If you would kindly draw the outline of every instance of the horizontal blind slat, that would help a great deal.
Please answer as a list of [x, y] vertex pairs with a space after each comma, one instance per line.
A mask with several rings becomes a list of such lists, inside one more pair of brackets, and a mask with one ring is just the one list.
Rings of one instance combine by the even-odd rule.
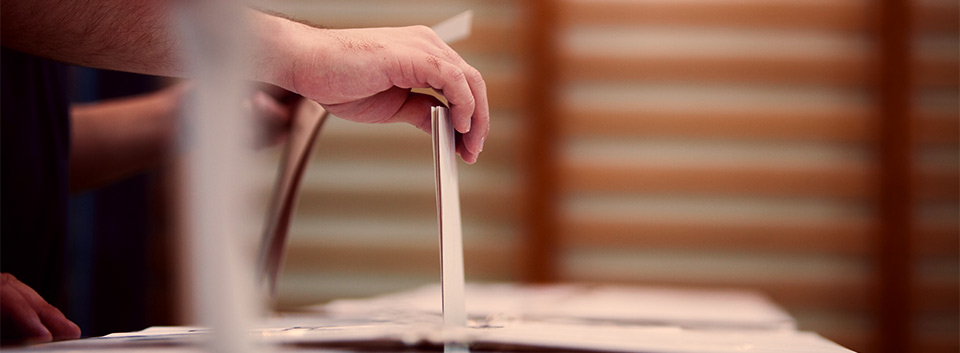
[[610, 221], [578, 216], [563, 222], [561, 236], [565, 244], [575, 247], [586, 248], [604, 247], [609, 248], [626, 247], [692, 249], [741, 250], [781, 253], [814, 253], [855, 255], [864, 254], [870, 243], [870, 224], [868, 220], [852, 218], [841, 220], [814, 222], [794, 220], [751, 220], [718, 222], [692, 219], [685, 220], [641, 219]]
[[793, 0], [767, 1], [738, 0], [722, 1], [665, 1], [651, 0], [633, 1], [611, 0], [567, 0], [561, 2], [559, 17], [561, 26], [626, 24], [641, 24], [652, 25], [736, 27], [755, 29], [771, 28], [818, 29], [841, 31], [861, 31], [868, 25], [870, 12], [866, 1], [856, 0], [821, 0], [815, 1]]
[[664, 107], [647, 104], [624, 107], [611, 107], [599, 105], [565, 105], [560, 134], [567, 136], [588, 135], [601, 136], [678, 136], [708, 138], [722, 137], [751, 140], [760, 139], [807, 140], [831, 142], [863, 142], [869, 135], [874, 126], [870, 122], [870, 109], [865, 106], [852, 106], [823, 108], [786, 107], [782, 109], [770, 108], [714, 108], [707, 106]]
[[[627, 247], [677, 249], [704, 249], [766, 251], [777, 253], [816, 253], [866, 256], [872, 254], [871, 240], [873, 229], [869, 220], [858, 218], [814, 222], [793, 220], [713, 221], [708, 220], [624, 219], [614, 221], [583, 216], [570, 216], [561, 225], [562, 231], [558, 234], [566, 245], [581, 248], [607, 248], [611, 249]], [[957, 256], [960, 252], [960, 229], [954, 222], [928, 222], [918, 226], [916, 233], [917, 254], [925, 256]]]
[[604, 164], [585, 161], [570, 161], [561, 165], [561, 182], [564, 189], [573, 192], [651, 192], [660, 193], [750, 195], [845, 198], [843, 199], [860, 198], [871, 195], [873, 178], [869, 170], [852, 166], [800, 166], [712, 165], [708, 166], [694, 165], [656, 165]]
[[[299, 272], [315, 270], [341, 270], [350, 272], [405, 273], [439, 272], [440, 261], [439, 244], [420, 245], [412, 243], [401, 247], [396, 244], [358, 243], [349, 243], [329, 241], [312, 241], [291, 244], [286, 259], [286, 268]], [[468, 274], [471, 278], [487, 276], [510, 276], [517, 265], [517, 248], [508, 242], [487, 242], [483, 244], [468, 241], [464, 247], [464, 256], [465, 268], [469, 269]]]
[[872, 79], [872, 65], [865, 56], [841, 55], [825, 56], [821, 55], [797, 56], [783, 56], [772, 53], [766, 56], [729, 56], [689, 55], [665, 53], [647, 53], [634, 55], [569, 52], [559, 59], [561, 67], [564, 72], [564, 79], [571, 80], [586, 79], [619, 81], [630, 80], [743, 83], [786, 84], [815, 84], [845, 87], [862, 87]]

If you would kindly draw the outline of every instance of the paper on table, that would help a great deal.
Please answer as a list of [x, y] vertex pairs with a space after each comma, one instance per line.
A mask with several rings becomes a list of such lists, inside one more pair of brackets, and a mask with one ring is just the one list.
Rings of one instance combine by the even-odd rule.
[[266, 225], [262, 236], [258, 261], [259, 280], [270, 296], [274, 296], [281, 263], [283, 258], [290, 220], [296, 205], [300, 182], [312, 151], [312, 147], [323, 123], [326, 119], [327, 113], [319, 104], [308, 99], [302, 99], [291, 119], [291, 129], [283, 156], [280, 163], [280, 171], [268, 212]]
[[432, 107], [431, 111], [434, 161], [436, 178], [436, 193], [440, 244], [443, 323], [447, 326], [466, 326], [464, 294], [464, 275], [461, 220], [455, 142], [455, 133], [446, 107]]
[[[663, 325], [701, 329], [792, 330], [796, 328], [795, 321], [789, 314], [761, 294], [748, 290], [684, 289], [656, 286], [593, 285], [563, 284], [548, 285], [483, 284], [470, 283], [465, 286], [466, 312], [469, 318], [490, 321], [488, 318], [593, 323]], [[364, 299], [340, 299], [315, 308], [320, 312], [339, 317], [383, 317], [386, 312], [396, 318], [441, 313], [439, 289], [436, 285], [428, 285], [417, 289]]]
[[[268, 343], [322, 348], [326, 344], [341, 348], [381, 347], [385, 350], [402, 350], [406, 346], [427, 344], [440, 345], [451, 341], [468, 342], [471, 349], [497, 351], [528, 350], [532, 347], [543, 349], [616, 352], [727, 353], [775, 353], [784, 352], [807, 353], [849, 353], [853, 352], [812, 332], [754, 330], [687, 330], [674, 327], [582, 324], [540, 322], [517, 322], [498, 327], [473, 327], [458, 331], [438, 330], [437, 326], [423, 323], [370, 322], [335, 325], [324, 323], [311, 325], [280, 323], [281, 325], [259, 329], [250, 333]], [[204, 335], [209, 334], [209, 330], [189, 327], [156, 327], [137, 332], [109, 335], [104, 337], [54, 343], [35, 347], [29, 351], [72, 351], [90, 349], [151, 347], [161, 343], [168, 347], [176, 347], [176, 343], [191, 344]]]
[[[497, 351], [522, 350], [530, 348], [585, 351], [701, 353], [786, 352], [809, 353], [849, 353], [852, 352], [814, 333], [797, 331], [791, 328], [745, 329], [736, 327], [746, 318], [766, 318], [760, 321], [780, 320], [785, 313], [768, 308], [773, 304], [743, 291], [686, 290], [657, 287], [560, 285], [542, 286], [470, 285], [466, 294], [473, 295], [470, 304], [478, 304], [497, 314], [506, 309], [505, 316], [484, 320], [453, 331], [444, 326], [436, 310], [418, 310], [427, 302], [437, 304], [437, 287], [424, 287], [416, 291], [360, 301], [335, 302], [324, 306], [322, 312], [292, 314], [272, 318], [252, 334], [267, 343], [289, 345], [284, 347], [329, 347], [402, 351], [405, 347], [424, 344], [437, 345], [453, 342], [467, 343], [471, 349]], [[179, 342], [186, 343], [196, 342], [197, 335], [208, 334], [209, 330], [191, 327], [155, 327], [141, 332], [110, 335], [104, 338], [87, 340], [57, 347], [109, 347]], [[570, 320], [544, 314], [543, 321], [521, 315], [529, 310], [542, 313], [568, 305], [580, 308], [564, 313], [583, 311], [591, 321]], [[624, 317], [614, 315], [612, 320], [600, 322], [588, 308], [618, 306], [639, 316], [633, 322], [619, 321]], [[715, 319], [717, 313], [738, 317], [729, 317], [730, 326], [689, 327], [682, 323], [692, 319], [696, 322]], [[679, 321], [664, 320], [663, 312], [675, 312], [669, 315]], [[709, 311], [693, 319], [689, 311]], [[653, 324], [644, 318], [652, 318], [662, 324]], [[597, 315], [611, 315], [601, 309]]]
[[[777, 353], [784, 352], [807, 353], [851, 353], [851, 351], [814, 333], [793, 330], [735, 329], [691, 329], [666, 325], [639, 325], [622, 323], [533, 321], [508, 319], [469, 324], [463, 329], [451, 330], [441, 325], [436, 315], [413, 314], [407, 315], [401, 314], [393, 319], [393, 313], [380, 313], [388, 316], [366, 314], [356, 318], [340, 318], [320, 317], [302, 314], [273, 319], [269, 324], [276, 328], [262, 330], [264, 336], [269, 342], [321, 346], [325, 343], [333, 343], [332, 347], [362, 347], [371, 343], [383, 345], [393, 342], [391, 350], [402, 351], [404, 346], [442, 345], [454, 342], [466, 343], [469, 348], [481, 351], [551, 351], [570, 351], [705, 353]], [[329, 325], [331, 320], [342, 320], [340, 325]]]

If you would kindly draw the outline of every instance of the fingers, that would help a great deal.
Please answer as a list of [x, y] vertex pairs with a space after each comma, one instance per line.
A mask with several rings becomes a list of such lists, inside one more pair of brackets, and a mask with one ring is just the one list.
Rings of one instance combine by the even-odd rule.
[[422, 77], [430, 87], [441, 90], [451, 106], [452, 121], [455, 129], [459, 132], [466, 133], [472, 129], [472, 118], [476, 105], [476, 101], [463, 69], [457, 65], [434, 55], [427, 54], [423, 59], [417, 61], [414, 68], [414, 77]]
[[52, 335], [43, 323], [37, 313], [26, 299], [10, 284], [5, 281], [0, 288], [0, 316], [0, 325], [3, 329], [2, 333], [4, 341], [17, 340], [26, 340], [30, 341], [43, 342], [52, 340]]
[[427, 56], [415, 77], [426, 77], [426, 81], [431, 87], [442, 91], [450, 104], [453, 125], [458, 132], [464, 135], [463, 143], [465, 151], [471, 156], [476, 156], [482, 150], [482, 146], [489, 131], [489, 111], [486, 93], [486, 86], [479, 72], [464, 63], [465, 69], [448, 62], [441, 61], [435, 56]]
[[351, 120], [372, 123], [392, 123], [397, 122], [408, 123], [427, 133], [431, 132], [430, 110], [432, 106], [443, 106], [442, 102], [430, 95], [414, 93], [407, 89], [394, 87], [386, 91], [381, 92], [367, 99], [343, 104], [325, 105], [324, 107], [332, 114], [339, 116], [350, 116]]
[[13, 277], [12, 275], [7, 274], [13, 281], [8, 281], [11, 285], [29, 305], [49, 332], [53, 339], [69, 339], [78, 338], [81, 334], [79, 327], [64, 316], [61, 311], [48, 303], [34, 290]]
[[460, 154], [462, 159], [468, 164], [472, 164], [476, 162], [478, 158], [478, 153], [472, 152], [465, 147], [463, 135], [459, 133], [456, 133], [456, 151]]
[[393, 87], [386, 90], [362, 99], [339, 104], [326, 104], [322, 106], [331, 114], [353, 121], [367, 123], [377, 123], [410, 122], [409, 120], [398, 120], [397, 114], [405, 103], [410, 94], [409, 90], [397, 87]]
[[[489, 130], [489, 111], [486, 85], [481, 74], [467, 63], [429, 28], [421, 26], [403, 28], [316, 31], [318, 43], [325, 43], [323, 47], [332, 48], [323, 55], [296, 61], [305, 63], [296, 65], [288, 88], [320, 103], [332, 114], [352, 121], [370, 123], [408, 122], [425, 131], [429, 130], [429, 105], [437, 103], [432, 99], [408, 94], [410, 88], [432, 88], [442, 93], [449, 103], [453, 128], [462, 135], [461, 155], [467, 161], [473, 162], [482, 149]], [[304, 51], [309, 54], [314, 48]]]
[[50, 341], [52, 339], [69, 339], [78, 338], [81, 334], [79, 327], [69, 320], [57, 309], [45, 301], [31, 288], [24, 284], [8, 273], [3, 273], [0, 279], [0, 316], [2, 316], [3, 337], [4, 341], [15, 340], [24, 340], [34, 342]]
[[431, 95], [414, 93], [410, 92], [407, 96], [403, 104], [394, 116], [395, 121], [405, 122], [415, 126], [419, 129], [430, 134], [432, 130], [431, 117], [430, 111], [432, 106], [444, 106], [441, 102]]
[[[475, 155], [482, 151], [483, 143], [489, 132], [489, 108], [486, 84], [480, 72], [468, 64], [448, 45], [438, 40], [437, 44], [444, 56], [461, 69], [470, 91], [473, 96], [473, 102], [474, 109], [465, 117], [458, 116], [456, 111], [451, 111], [455, 119], [470, 119], [469, 123], [470, 127], [469, 131], [457, 130], [464, 134], [464, 147]], [[453, 104], [451, 108], [456, 108]]]
[[490, 129], [489, 122], [489, 107], [486, 92], [486, 84], [479, 72], [471, 67], [466, 76], [470, 88], [474, 95], [476, 103], [474, 112], [472, 118], [472, 129], [463, 136], [463, 143], [466, 149], [475, 157], [483, 150], [483, 145]]
[[[453, 125], [456, 130], [464, 135], [463, 140], [464, 148], [474, 156], [482, 150], [485, 139], [489, 132], [489, 108], [485, 82], [481, 74], [474, 68], [465, 62], [454, 50], [444, 43], [429, 29], [417, 27], [425, 35], [430, 44], [427, 49], [423, 51], [422, 58], [414, 60], [412, 80], [423, 80], [431, 87], [441, 91], [450, 104]], [[405, 82], [406, 87], [422, 87], [422, 82]]]
[[[441, 102], [431, 95], [414, 93], [408, 90], [395, 87], [378, 94], [368, 100], [324, 106], [330, 113], [338, 116], [342, 114], [351, 116], [358, 120], [373, 123], [388, 123], [399, 122], [408, 123], [429, 134], [432, 130], [430, 110], [432, 106], [443, 106]], [[457, 150], [466, 163], [475, 163], [479, 152], [473, 152], [465, 147], [463, 134], [456, 132]]]
[[59, 309], [43, 301], [39, 304], [39, 308], [35, 307], [38, 315], [43, 324], [48, 329], [55, 340], [74, 339], [79, 338], [81, 334], [80, 328], [66, 317]]
[[[432, 96], [424, 94], [410, 93], [402, 106], [395, 115], [395, 121], [407, 122], [430, 134], [432, 129], [430, 109], [433, 106], [443, 105], [437, 99]], [[456, 149], [464, 161], [471, 164], [475, 163], [478, 157], [478, 152], [472, 152], [464, 146], [463, 134], [456, 132]]]

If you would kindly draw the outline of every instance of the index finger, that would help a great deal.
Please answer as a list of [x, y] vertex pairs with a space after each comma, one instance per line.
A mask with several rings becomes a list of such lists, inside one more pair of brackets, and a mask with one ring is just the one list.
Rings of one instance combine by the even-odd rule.
[[32, 288], [15, 279], [7, 283], [13, 289], [20, 294], [33, 310], [54, 339], [65, 339], [78, 338], [81, 332], [77, 325], [65, 317], [60, 310], [47, 302], [35, 291]]
[[27, 299], [11, 284], [7, 282], [7, 285], [0, 286], [0, 313], [2, 313], [2, 324], [5, 330], [2, 337], [5, 341], [9, 339], [35, 341], [42, 342], [51, 340], [52, 336], [49, 330], [45, 327], [37, 313]]
[[[439, 42], [437, 44], [440, 49], [440, 55], [448, 59], [461, 69], [466, 81], [474, 103], [474, 108], [469, 116], [465, 117], [458, 117], [461, 119], [471, 119], [468, 123], [470, 127], [469, 131], [460, 131], [463, 135], [463, 147], [471, 153], [474, 160], [478, 154], [482, 151], [484, 141], [489, 132], [489, 109], [486, 84], [480, 72], [470, 65], [455, 51], [446, 43]], [[452, 111], [454, 120], [458, 119], [457, 112]]]
[[463, 135], [463, 141], [464, 147], [470, 151], [475, 156], [479, 154], [483, 149], [483, 145], [489, 132], [489, 109], [487, 97], [486, 86], [481, 74], [475, 69], [464, 63], [467, 67], [466, 72], [467, 81], [474, 96], [475, 104], [475, 108], [471, 120], [471, 130]]
[[418, 67], [420, 71], [415, 73], [414, 77], [425, 77], [425, 82], [430, 87], [440, 91], [450, 104], [453, 125], [458, 132], [466, 133], [473, 129], [471, 125], [476, 105], [476, 100], [474, 95], [465, 70], [457, 61], [427, 53], [425, 58], [421, 61]]

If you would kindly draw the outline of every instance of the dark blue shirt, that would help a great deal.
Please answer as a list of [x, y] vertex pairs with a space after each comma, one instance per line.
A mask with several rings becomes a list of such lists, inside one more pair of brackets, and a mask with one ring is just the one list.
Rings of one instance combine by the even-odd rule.
[[0, 198], [0, 271], [11, 273], [39, 293], [52, 304], [57, 305], [64, 300], [61, 282], [67, 215], [70, 132], [68, 70], [65, 64], [23, 53], [3, 47], [0, 65], [0, 112]]

